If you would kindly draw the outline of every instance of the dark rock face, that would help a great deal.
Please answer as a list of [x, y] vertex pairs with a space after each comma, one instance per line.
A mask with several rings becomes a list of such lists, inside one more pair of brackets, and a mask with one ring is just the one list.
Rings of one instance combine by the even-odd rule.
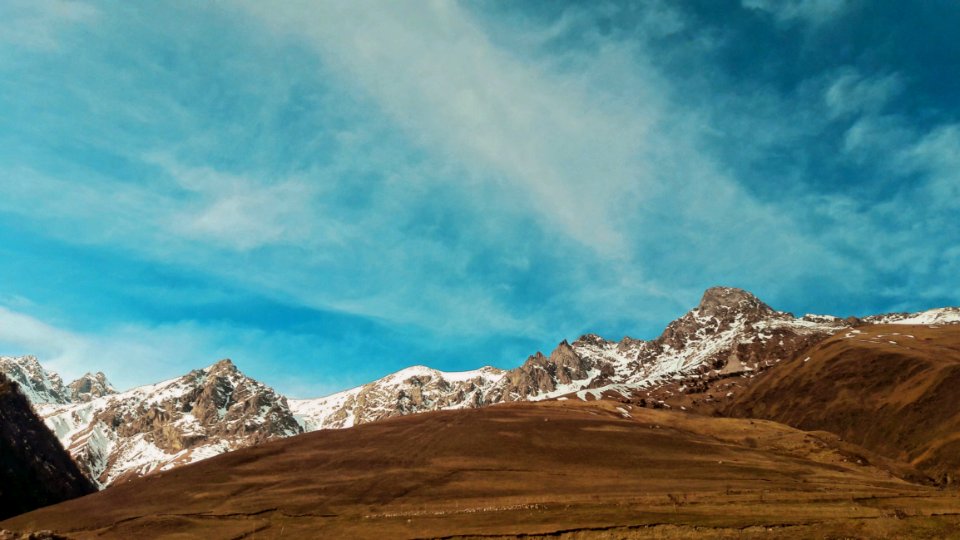
[[0, 373], [0, 520], [41, 507], [94, 492], [95, 488], [81, 472], [54, 436], [32, 410], [29, 401], [20, 391], [18, 385]]

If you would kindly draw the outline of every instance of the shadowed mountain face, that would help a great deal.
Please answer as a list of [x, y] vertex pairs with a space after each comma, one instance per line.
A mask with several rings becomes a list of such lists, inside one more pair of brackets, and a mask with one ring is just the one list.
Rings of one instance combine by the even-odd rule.
[[0, 519], [94, 492], [95, 488], [83, 475], [61, 446], [59, 442], [32, 410], [29, 401], [20, 391], [18, 385], [0, 373]]
[[826, 430], [879, 453], [911, 464], [942, 484], [960, 483], [960, 325], [865, 325], [843, 332], [824, 341], [803, 355], [764, 374], [736, 398], [725, 412], [736, 416], [772, 419], [805, 430]]
[[[176, 534], [208, 538], [426, 538], [468, 535], [556, 534], [560, 531], [584, 532], [611, 531], [611, 539], [678, 527], [688, 532], [715, 530], [734, 538], [749, 526], [777, 526], [779, 538], [869, 531], [861, 527], [904, 526], [889, 505], [927, 505], [945, 512], [960, 509], [957, 497], [899, 479], [912, 471], [823, 433], [806, 433], [772, 422], [709, 417], [646, 409], [608, 401], [555, 401], [536, 403], [513, 403], [460, 411], [444, 411], [394, 418], [346, 429], [315, 432], [231, 452], [198, 463], [120, 483], [91, 496], [20, 516], [0, 525], [17, 530], [51, 529], [73, 538], [126, 538]], [[960, 531], [960, 519], [933, 518], [940, 531]], [[910, 523], [915, 528], [928, 524], [918, 518]]]

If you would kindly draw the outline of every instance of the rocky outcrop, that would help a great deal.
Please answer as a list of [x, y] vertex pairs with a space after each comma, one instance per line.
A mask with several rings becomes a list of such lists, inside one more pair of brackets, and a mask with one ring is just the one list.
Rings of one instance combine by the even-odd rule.
[[284, 398], [265, 385], [242, 374], [230, 360], [223, 360], [201, 370], [195, 370], [179, 378], [117, 394], [109, 394], [86, 402], [45, 409], [45, 421], [56, 433], [87, 475], [103, 486], [122, 479], [191, 462], [227, 451], [302, 432]]
[[441, 409], [474, 408], [490, 404], [489, 395], [503, 377], [505, 372], [495, 368], [487, 367], [465, 372], [443, 372], [422, 366], [412, 366], [366, 385], [318, 399], [290, 400], [290, 407], [306, 431], [321, 429], [344, 428], [385, 418]]
[[559, 388], [563, 389], [575, 381], [587, 378], [594, 363], [591, 358], [579, 355], [567, 341], [563, 341], [548, 357], [539, 352], [527, 359], [523, 365], [507, 373], [503, 381], [502, 400], [507, 401], [523, 400], [531, 396], [554, 392]]
[[17, 384], [0, 372], [0, 520], [41, 507], [93, 492], [95, 488], [81, 472], [54, 436], [32, 410], [30, 403], [20, 391]]
[[116, 389], [109, 383], [104, 373], [100, 372], [93, 374], [88, 372], [78, 379], [72, 382], [68, 385], [70, 401], [75, 403], [80, 402], [87, 402], [93, 399], [117, 393]]
[[0, 373], [5, 374], [7, 378], [17, 383], [21, 391], [29, 400], [33, 406], [44, 404], [64, 404], [70, 402], [70, 393], [64, 386], [61, 378], [57, 373], [43, 369], [35, 356], [28, 356], [12, 357], [0, 356]]

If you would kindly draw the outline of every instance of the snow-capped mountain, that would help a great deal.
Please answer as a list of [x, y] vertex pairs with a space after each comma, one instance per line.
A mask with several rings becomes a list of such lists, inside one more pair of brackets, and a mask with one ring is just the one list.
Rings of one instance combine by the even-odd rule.
[[71, 402], [87, 402], [100, 397], [117, 393], [117, 391], [102, 372], [98, 372], [94, 374], [88, 372], [81, 377], [67, 385], [69, 392]]
[[46, 370], [41, 366], [37, 358], [33, 356], [10, 357], [0, 356], [0, 371], [19, 385], [20, 390], [30, 401], [33, 406], [44, 404], [64, 404], [70, 402], [70, 392], [64, 385], [60, 376], [55, 372]]
[[306, 432], [321, 429], [344, 428], [393, 416], [443, 409], [473, 408], [489, 404], [488, 394], [499, 382], [506, 372], [489, 366], [476, 370], [461, 372], [443, 372], [423, 366], [412, 366], [365, 385], [319, 399], [289, 400], [290, 407]]
[[615, 343], [589, 333], [571, 344], [564, 340], [548, 357], [539, 352], [529, 357], [519, 368], [505, 371], [487, 367], [473, 372], [445, 373], [420, 366], [406, 369], [363, 386], [320, 399], [292, 400], [291, 407], [306, 430], [340, 428], [384, 418], [428, 410], [486, 406], [501, 402], [558, 398], [564, 396], [595, 400], [603, 395], [628, 399], [668, 383], [684, 380], [692, 384], [702, 384], [712, 379], [759, 371], [791, 357], [799, 351], [848, 326], [846, 321], [832, 316], [806, 316], [802, 318], [774, 310], [749, 293], [739, 289], [718, 287], [707, 290], [696, 308], [670, 324], [658, 339], [647, 341], [627, 337]]
[[832, 334], [858, 324], [960, 324], [959, 308], [941, 308], [920, 313], [877, 315], [860, 320], [821, 315], [796, 316], [772, 309], [747, 291], [719, 286], [706, 291], [697, 307], [668, 325], [660, 336], [648, 342], [627, 337], [615, 342], [588, 333], [572, 343], [564, 341], [548, 355], [537, 352], [514, 370], [486, 367], [466, 372], [444, 372], [421, 366], [410, 367], [364, 385], [322, 398], [288, 400], [265, 385], [242, 374], [228, 359], [172, 380], [117, 393], [102, 374], [88, 374], [65, 387], [57, 374], [43, 369], [34, 357], [0, 358], [0, 370], [19, 383], [46, 422], [90, 477], [103, 486], [119, 479], [173, 467], [260, 442], [312, 430], [345, 428], [386, 418], [434, 410], [471, 408], [521, 400], [614, 398], [659, 406], [681, 394], [696, 394], [694, 402], [712, 403], [730, 398], [760, 372], [793, 357]]
[[945, 307], [926, 311], [918, 313], [896, 313], [866, 317], [864, 321], [875, 324], [929, 325], [960, 324], [960, 307]]
[[103, 486], [129, 476], [137, 476], [200, 460], [227, 451], [302, 432], [284, 398], [265, 385], [244, 375], [227, 359], [200, 370], [195, 370], [184, 376], [152, 385], [143, 386], [121, 393], [94, 397], [85, 402], [69, 404], [48, 404], [37, 407], [45, 421], [88, 476]]

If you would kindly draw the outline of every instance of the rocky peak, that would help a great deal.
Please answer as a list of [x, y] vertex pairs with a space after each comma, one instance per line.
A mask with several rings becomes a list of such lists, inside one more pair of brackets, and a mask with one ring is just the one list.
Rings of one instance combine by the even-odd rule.
[[17, 357], [0, 357], [0, 373], [6, 374], [8, 378], [19, 384], [21, 390], [34, 406], [46, 404], [64, 404], [70, 401], [69, 395], [63, 384], [62, 380], [58, 374], [43, 369], [36, 357], [30, 355]]
[[727, 318], [738, 313], [773, 315], [775, 311], [748, 291], [731, 287], [713, 287], [706, 290], [699, 304], [695, 310], [701, 317]]
[[220, 360], [206, 368], [204, 371], [208, 374], [213, 375], [219, 375], [236, 374], [240, 372], [230, 358]]
[[84, 402], [75, 403], [49, 411], [45, 421], [55, 431], [88, 477], [104, 486], [125, 478], [146, 474], [159, 468], [188, 463], [234, 449], [303, 432], [287, 405], [286, 399], [267, 386], [243, 374], [227, 359], [203, 369], [193, 371], [181, 377]]
[[607, 343], [607, 340], [595, 334], [585, 334], [580, 337], [573, 343], [573, 347], [594, 346], [601, 346]]
[[76, 402], [86, 402], [107, 395], [117, 394], [117, 391], [107, 379], [104, 373], [100, 372], [93, 374], [89, 372], [68, 385], [71, 401]]

